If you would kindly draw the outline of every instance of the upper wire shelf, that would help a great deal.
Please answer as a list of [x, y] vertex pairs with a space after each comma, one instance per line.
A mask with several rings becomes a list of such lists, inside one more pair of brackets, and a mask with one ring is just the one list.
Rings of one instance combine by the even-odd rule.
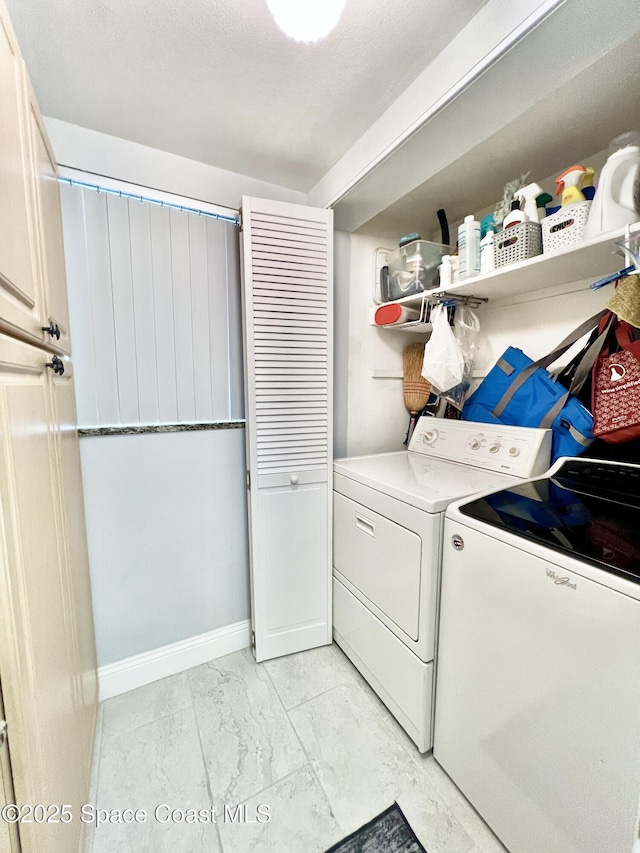
[[430, 334], [432, 330], [432, 325], [430, 320], [433, 307], [437, 305], [444, 305], [447, 309], [450, 323], [454, 321], [456, 307], [463, 304], [475, 308], [488, 301], [486, 298], [469, 295], [460, 295], [444, 292], [432, 293], [425, 291], [422, 295], [420, 307], [420, 315], [418, 319], [396, 324], [379, 325], [378, 328], [419, 334]]

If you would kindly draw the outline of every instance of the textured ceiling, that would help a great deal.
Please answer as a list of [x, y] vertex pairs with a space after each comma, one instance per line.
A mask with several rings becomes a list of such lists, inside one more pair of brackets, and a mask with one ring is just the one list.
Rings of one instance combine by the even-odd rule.
[[6, 0], [43, 114], [301, 191], [309, 190], [487, 1], [481, 0], [348, 0], [340, 24], [326, 39], [314, 45], [301, 45], [288, 39], [274, 24], [264, 0]]

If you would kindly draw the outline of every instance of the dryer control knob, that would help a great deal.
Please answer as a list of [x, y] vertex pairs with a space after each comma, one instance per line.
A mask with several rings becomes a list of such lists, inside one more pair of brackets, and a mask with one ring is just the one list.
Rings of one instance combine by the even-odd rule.
[[470, 445], [471, 450], [476, 450], [480, 449], [481, 445], [481, 444], [480, 440], [476, 438], [476, 439], [471, 440]]
[[494, 454], [498, 452], [500, 450], [501, 446], [500, 444], [496, 442], [496, 443], [492, 444], [489, 448], [490, 453]]
[[432, 445], [437, 441], [438, 437], [438, 432], [435, 428], [424, 432], [423, 437], [423, 443], [427, 445]]
[[520, 452], [519, 448], [515, 447], [511, 447], [509, 450], [509, 454], [513, 457], [517, 457], [520, 453]]

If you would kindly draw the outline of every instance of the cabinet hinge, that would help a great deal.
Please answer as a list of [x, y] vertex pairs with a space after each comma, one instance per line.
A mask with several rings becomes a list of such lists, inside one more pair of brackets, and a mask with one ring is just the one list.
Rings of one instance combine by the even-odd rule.
[[251, 648], [255, 651], [256, 646], [255, 639], [255, 633], [252, 629], [251, 634]]
[[240, 210], [238, 214], [238, 222], [239, 230], [242, 231], [243, 229], [243, 219], [242, 210]]
[[251, 475], [249, 470], [247, 470], [246, 473], [246, 479], [247, 489], [251, 491]]

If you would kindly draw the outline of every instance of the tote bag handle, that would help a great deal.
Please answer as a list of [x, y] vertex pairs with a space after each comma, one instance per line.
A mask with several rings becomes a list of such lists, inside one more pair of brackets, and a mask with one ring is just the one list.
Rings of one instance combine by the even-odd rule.
[[[546, 369], [575, 343], [586, 334], [599, 326], [600, 321], [611, 312], [604, 309], [578, 326], [551, 352], [529, 365], [520, 372], [509, 385], [501, 398], [492, 412], [493, 417], [499, 418], [517, 391], [538, 368]], [[584, 383], [603, 346], [614, 315], [611, 315], [605, 329], [594, 341], [585, 353], [574, 376], [566, 396], [562, 398], [562, 405], [556, 404], [543, 420], [547, 421], [550, 414], [554, 412], [551, 422], [555, 416], [562, 408], [569, 394], [578, 392]]]

